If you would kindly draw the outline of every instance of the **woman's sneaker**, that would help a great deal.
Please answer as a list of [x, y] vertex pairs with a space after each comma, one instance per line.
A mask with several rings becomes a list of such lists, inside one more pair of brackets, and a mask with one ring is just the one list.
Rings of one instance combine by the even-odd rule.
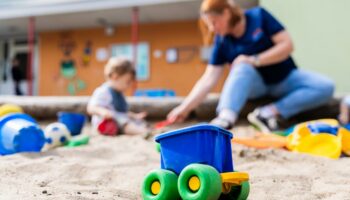
[[212, 125], [214, 125], [224, 129], [228, 130], [232, 129], [234, 124], [232, 123], [228, 120], [220, 117], [217, 117], [213, 119], [210, 123]]
[[277, 117], [273, 117], [267, 118], [262, 117], [260, 109], [258, 109], [260, 108], [256, 109], [252, 112], [248, 114], [248, 121], [257, 128], [264, 133], [269, 133], [280, 130], [279, 129], [279, 125]]

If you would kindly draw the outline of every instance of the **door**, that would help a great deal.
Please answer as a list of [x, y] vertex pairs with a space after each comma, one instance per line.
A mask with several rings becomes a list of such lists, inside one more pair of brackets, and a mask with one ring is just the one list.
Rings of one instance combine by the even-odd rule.
[[[0, 59], [0, 95], [15, 95], [20, 92], [24, 95], [28, 95], [28, 80], [27, 76], [28, 70], [28, 47], [26, 43], [21, 40], [15, 40], [11, 39], [6, 41], [0, 42]], [[36, 63], [36, 59], [34, 59], [34, 63], [32, 71], [33, 75], [33, 91], [34, 95], [37, 94], [37, 83], [38, 71]], [[35, 45], [35, 50], [37, 53], [36, 47]], [[35, 53], [34, 51], [34, 55], [38, 55]], [[18, 85], [15, 84], [18, 83]]]

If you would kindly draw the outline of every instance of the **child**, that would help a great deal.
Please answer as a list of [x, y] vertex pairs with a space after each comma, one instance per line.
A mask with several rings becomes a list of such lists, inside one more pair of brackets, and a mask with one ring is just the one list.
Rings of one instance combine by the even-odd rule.
[[116, 121], [118, 125], [119, 133], [134, 135], [142, 135], [146, 138], [150, 135], [150, 131], [147, 127], [146, 123], [142, 122], [144, 117], [145, 119], [146, 113], [135, 113], [129, 112], [127, 103], [123, 94], [132, 84], [135, 79], [135, 71], [131, 62], [124, 58], [119, 57], [117, 58], [111, 58], [105, 66], [104, 73], [107, 82], [104, 83], [95, 90], [88, 104], [87, 110], [90, 115], [92, 115], [92, 124], [96, 129], [100, 123], [104, 120], [112, 119]]
[[349, 125], [350, 123], [350, 111], [349, 113], [350, 107], [350, 96], [346, 96], [342, 101], [340, 107], [340, 111], [339, 120], [342, 125]]

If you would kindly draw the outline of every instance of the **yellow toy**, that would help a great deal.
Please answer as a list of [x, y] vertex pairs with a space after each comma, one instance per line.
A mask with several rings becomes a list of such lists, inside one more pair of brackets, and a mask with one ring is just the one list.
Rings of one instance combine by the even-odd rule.
[[336, 159], [340, 157], [342, 150], [345, 154], [350, 155], [350, 132], [346, 129], [340, 126], [337, 120], [331, 119], [323, 119], [302, 123], [295, 127], [293, 132], [287, 138], [287, 148], [292, 151], [297, 152], [326, 157]]
[[0, 106], [0, 117], [2, 117], [8, 114], [17, 113], [23, 113], [23, 112], [22, 108], [16, 105], [12, 104], [2, 104], [4, 105]]

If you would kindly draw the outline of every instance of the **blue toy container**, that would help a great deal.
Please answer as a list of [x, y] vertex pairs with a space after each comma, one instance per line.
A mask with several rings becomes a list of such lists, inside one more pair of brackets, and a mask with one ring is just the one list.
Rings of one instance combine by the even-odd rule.
[[43, 132], [35, 120], [28, 115], [24, 114], [17, 113], [13, 114], [7, 115], [0, 119], [0, 154], [5, 155], [21, 152], [40, 152], [46, 141], [45, 137]]
[[171, 90], [161, 89], [145, 89], [143, 90], [137, 90], [134, 95], [140, 97], [174, 97], [176, 96], [175, 91]]
[[86, 120], [86, 116], [85, 115], [80, 113], [66, 112], [59, 112], [58, 115], [58, 121], [66, 125], [72, 136], [79, 135], [84, 125]]
[[324, 123], [312, 123], [308, 125], [308, 127], [312, 133], [316, 134], [321, 133], [328, 133], [336, 136], [338, 133], [338, 127], [336, 126], [332, 126], [328, 124]]
[[219, 173], [228, 172], [234, 172], [233, 166], [231, 145], [232, 133], [218, 127], [206, 124], [203, 124], [178, 130], [157, 136], [156, 138], [156, 142], [160, 143], [161, 149], [161, 168], [173, 171], [178, 174], [189, 164], [197, 163], [209, 165], [213, 166]]

